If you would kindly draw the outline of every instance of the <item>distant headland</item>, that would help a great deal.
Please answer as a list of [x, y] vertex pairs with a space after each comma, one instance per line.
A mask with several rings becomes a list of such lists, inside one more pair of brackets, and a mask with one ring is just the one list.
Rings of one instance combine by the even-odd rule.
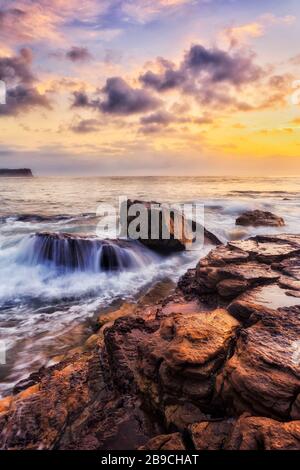
[[24, 168], [20, 169], [1, 169], [0, 167], [0, 177], [33, 177], [33, 175], [31, 169]]

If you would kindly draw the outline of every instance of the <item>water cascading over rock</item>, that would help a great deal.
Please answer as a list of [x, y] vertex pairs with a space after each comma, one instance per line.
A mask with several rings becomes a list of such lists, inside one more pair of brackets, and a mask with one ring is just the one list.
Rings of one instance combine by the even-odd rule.
[[64, 272], [80, 271], [83, 272], [101, 272], [133, 270], [146, 265], [153, 261], [153, 255], [149, 253], [137, 242], [128, 242], [125, 240], [102, 240], [98, 238], [72, 235], [65, 233], [46, 233], [38, 233], [27, 238], [22, 247], [21, 253], [18, 259], [19, 263], [33, 266], [44, 265], [57, 268]]

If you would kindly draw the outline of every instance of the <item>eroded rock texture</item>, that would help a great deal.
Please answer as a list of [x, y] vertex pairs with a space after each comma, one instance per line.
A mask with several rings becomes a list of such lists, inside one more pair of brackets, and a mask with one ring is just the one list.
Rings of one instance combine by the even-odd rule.
[[294, 234], [268, 237], [259, 236], [243, 242], [233, 242], [213, 250], [180, 280], [177, 290], [163, 300], [155, 297], [135, 306], [128, 305], [99, 320], [99, 329], [76, 354], [67, 357], [56, 366], [41, 371], [28, 382], [29, 387], [0, 402], [1, 447], [5, 449], [53, 449], [185, 449], [300, 449], [300, 304], [299, 300], [300, 264], [300, 237]]
[[203, 422], [192, 425], [189, 430], [193, 442], [196, 450], [299, 450], [300, 442], [300, 421], [296, 421], [284, 423], [267, 418], [243, 416], [237, 420], [228, 420], [212, 422]]

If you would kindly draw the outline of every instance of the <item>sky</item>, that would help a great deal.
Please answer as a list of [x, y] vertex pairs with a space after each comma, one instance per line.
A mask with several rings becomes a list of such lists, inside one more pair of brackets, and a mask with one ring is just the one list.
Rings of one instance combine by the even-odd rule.
[[0, 104], [0, 168], [30, 167], [38, 175], [220, 175], [300, 176], [300, 3], [295, 0], [226, 0], [0, 0], [0, 78], [6, 85], [6, 104]]

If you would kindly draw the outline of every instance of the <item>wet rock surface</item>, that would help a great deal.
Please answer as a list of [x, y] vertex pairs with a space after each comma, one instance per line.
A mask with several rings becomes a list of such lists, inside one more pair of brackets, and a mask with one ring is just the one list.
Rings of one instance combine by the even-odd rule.
[[124, 214], [128, 214], [125, 221], [121, 217], [122, 235], [130, 238], [130, 227], [139, 226], [139, 219], [143, 216], [144, 226], [147, 219], [148, 226], [145, 234], [141, 234], [139, 241], [148, 248], [160, 253], [166, 254], [183, 251], [195, 241], [195, 232], [196, 230], [203, 235], [205, 244], [220, 245], [221, 243], [217, 236], [196, 222], [186, 219], [179, 210], [170, 211], [161, 204], [154, 201], [149, 202], [136, 200], [127, 200], [123, 205]]
[[203, 422], [192, 425], [189, 430], [194, 445], [196, 450], [299, 450], [300, 444], [300, 421], [294, 421], [286, 423], [279, 422], [271, 419], [258, 417], [247, 416], [242, 416], [237, 420], [228, 420], [212, 422]]
[[0, 441], [2, 449], [153, 449], [240, 450], [300, 449], [300, 324], [299, 275], [300, 237], [293, 234], [267, 237], [258, 236], [243, 242], [234, 242], [214, 249], [180, 280], [175, 293], [171, 289], [162, 301], [160, 295], [145, 296], [145, 300], [135, 305], [128, 304], [109, 313], [106, 318], [100, 315], [98, 329], [79, 351], [66, 357], [58, 364], [37, 374], [13, 395], [0, 401]]
[[249, 211], [244, 213], [236, 219], [236, 225], [247, 226], [263, 226], [280, 227], [285, 225], [284, 219], [270, 212], [266, 211], [256, 210], [252, 210], [254, 211]]

